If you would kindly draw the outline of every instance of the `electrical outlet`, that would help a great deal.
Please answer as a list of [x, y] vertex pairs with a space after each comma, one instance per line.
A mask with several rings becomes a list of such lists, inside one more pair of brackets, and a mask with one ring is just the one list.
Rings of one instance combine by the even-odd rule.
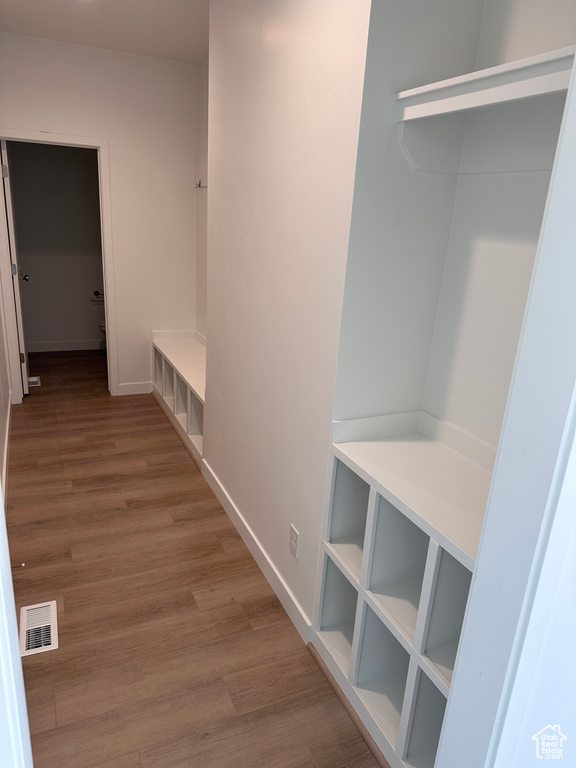
[[299, 532], [292, 523], [290, 529], [289, 549], [294, 559], [298, 560], [299, 538]]

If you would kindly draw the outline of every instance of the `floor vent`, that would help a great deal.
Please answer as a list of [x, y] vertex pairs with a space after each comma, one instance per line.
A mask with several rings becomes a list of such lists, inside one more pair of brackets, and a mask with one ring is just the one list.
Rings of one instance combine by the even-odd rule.
[[40, 376], [32, 376], [28, 378], [28, 385], [31, 386], [41, 386], [41, 383]]
[[56, 601], [50, 601], [20, 608], [20, 646], [21, 656], [26, 656], [58, 648], [57, 611]]

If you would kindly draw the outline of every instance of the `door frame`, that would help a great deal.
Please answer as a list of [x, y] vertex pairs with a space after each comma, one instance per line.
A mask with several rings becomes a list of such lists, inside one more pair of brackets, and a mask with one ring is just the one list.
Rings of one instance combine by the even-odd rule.
[[[98, 161], [100, 212], [106, 327], [108, 386], [111, 395], [119, 395], [118, 350], [116, 331], [115, 288], [112, 237], [109, 148], [108, 138], [79, 136], [41, 131], [32, 131], [0, 127], [0, 138], [9, 141], [21, 141], [93, 149], [97, 149]], [[12, 390], [12, 403], [21, 403], [23, 394], [20, 373], [20, 362], [16, 316], [16, 310], [12, 288], [12, 281], [10, 255], [6, 230], [6, 217], [3, 212], [0, 217], [2, 233], [0, 240], [0, 281], [2, 285], [2, 298], [5, 306], [7, 342]], [[4, 192], [2, 188], [2, 203], [4, 203]]]
[[29, 392], [29, 379], [28, 356], [26, 350], [23, 322], [22, 303], [21, 271], [16, 243], [14, 212], [12, 197], [11, 176], [6, 140], [0, 138], [0, 153], [2, 160], [2, 170], [7, 169], [6, 179], [3, 178], [3, 187], [6, 216], [6, 223], [9, 243], [12, 274], [12, 281], [20, 357], [20, 367], [22, 392], [26, 396]]

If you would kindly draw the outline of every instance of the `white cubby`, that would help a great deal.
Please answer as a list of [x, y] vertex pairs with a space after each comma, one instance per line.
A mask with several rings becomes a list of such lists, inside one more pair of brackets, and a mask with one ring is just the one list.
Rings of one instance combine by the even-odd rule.
[[160, 352], [156, 349], [154, 349], [153, 370], [153, 385], [155, 389], [161, 393], [163, 392], [163, 358]]
[[416, 685], [413, 699], [407, 706], [408, 725], [404, 759], [406, 765], [412, 768], [430, 768], [434, 767], [446, 706], [446, 699], [422, 671], [418, 670], [415, 675]]
[[174, 413], [183, 430], [188, 430], [188, 388], [185, 381], [178, 375], [176, 375], [175, 399], [174, 404]]
[[323, 595], [319, 626], [321, 638], [344, 673], [348, 675], [351, 659], [358, 594], [355, 588], [328, 556], [326, 556], [325, 565]]
[[408, 653], [369, 607], [364, 605], [363, 619], [355, 682], [360, 696], [391, 743], [395, 744], [399, 728], [410, 658]]
[[180, 332], [153, 332], [153, 393], [156, 398], [192, 455], [197, 461], [201, 460], [203, 453], [203, 415], [205, 395], [206, 365], [206, 348], [190, 335]]
[[429, 537], [419, 528], [384, 498], [380, 497], [377, 507], [369, 569], [368, 589], [385, 612], [409, 639], [413, 641], [429, 542]]
[[330, 521], [330, 527], [328, 540], [334, 549], [358, 578], [360, 577], [370, 489], [369, 485], [343, 463], [335, 459]]
[[195, 394], [190, 390], [188, 390], [188, 414], [187, 433], [190, 440], [197, 448], [201, 455], [203, 452], [203, 404]]
[[446, 552], [441, 550], [430, 609], [425, 642], [424, 655], [448, 684], [451, 682], [470, 586], [472, 574]]
[[173, 411], [174, 405], [174, 368], [168, 361], [164, 360], [164, 370], [163, 393], [163, 398], [168, 407]]

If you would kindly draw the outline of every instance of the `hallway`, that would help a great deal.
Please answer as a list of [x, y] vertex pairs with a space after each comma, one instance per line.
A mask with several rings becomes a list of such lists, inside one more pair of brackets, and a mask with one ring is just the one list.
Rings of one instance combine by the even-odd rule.
[[377, 768], [375, 760], [292, 625], [248, 551], [151, 394], [111, 398], [106, 388], [106, 358], [97, 352], [31, 354], [31, 373], [40, 376], [42, 385], [12, 411], [7, 517], [12, 564], [26, 563], [13, 571], [17, 607], [54, 599], [58, 601], [59, 649], [23, 658], [35, 768], [342, 768]]

